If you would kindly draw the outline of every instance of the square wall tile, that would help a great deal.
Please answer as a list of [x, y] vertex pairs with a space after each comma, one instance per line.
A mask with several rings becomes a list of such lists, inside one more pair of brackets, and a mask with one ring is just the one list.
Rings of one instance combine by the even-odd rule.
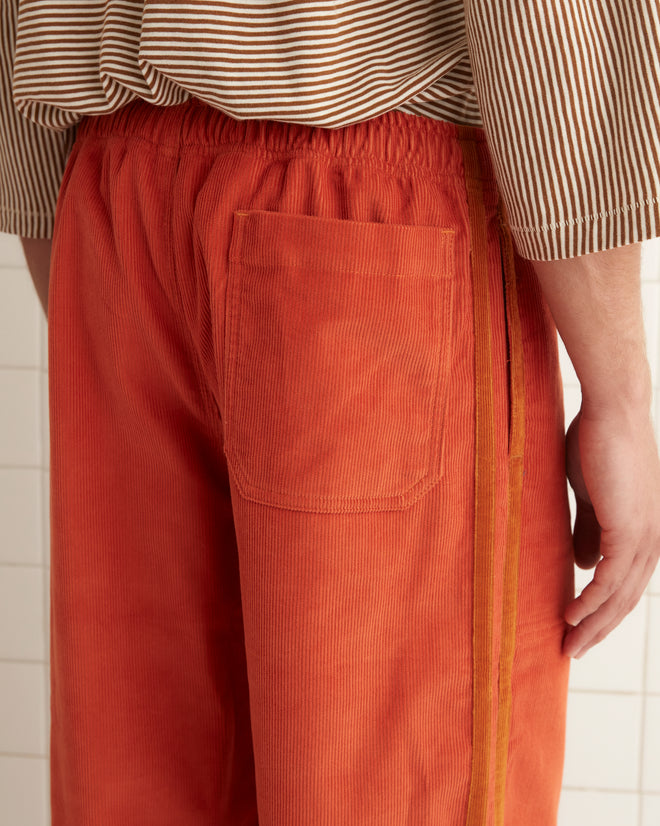
[[647, 656], [646, 683], [646, 691], [660, 695], [660, 596], [647, 596], [649, 608], [648, 615]]
[[49, 468], [50, 462], [50, 444], [49, 429], [50, 425], [49, 418], [49, 384], [48, 373], [41, 371], [39, 376], [40, 386], [40, 418], [41, 440], [40, 446], [41, 450], [41, 464], [43, 468]]
[[6, 566], [0, 566], [0, 659], [45, 661], [47, 644], [45, 619], [44, 586], [47, 572], [41, 567]]
[[569, 385], [564, 385], [564, 405], [565, 427], [567, 431], [571, 422], [580, 411], [582, 396], [581, 391], [579, 386]]
[[37, 467], [41, 466], [41, 415], [39, 382], [41, 374], [39, 370], [0, 369], [0, 465], [15, 465]]
[[558, 821], [558, 826], [591, 826], [596, 823], [600, 826], [636, 826], [639, 815], [639, 800], [637, 794], [602, 791], [595, 791], [564, 789], [561, 794]]
[[42, 551], [43, 532], [42, 527], [42, 470], [27, 468], [0, 468], [0, 563], [40, 564], [43, 560]]
[[51, 713], [50, 702], [51, 690], [52, 690], [50, 681], [51, 673], [50, 664], [47, 664], [44, 670], [44, 692], [47, 699], [45, 706], [45, 727], [47, 747], [47, 752], [49, 757], [50, 746], [49, 738], [51, 723]]
[[658, 826], [660, 823], [660, 795], [642, 795], [641, 798], [642, 813], [641, 826]]
[[568, 788], [600, 789], [635, 792], [638, 788], [641, 739], [642, 696], [586, 692], [569, 692], [566, 753], [564, 783]]
[[0, 756], [0, 800], [2, 800], [2, 820], [9, 826], [48, 826], [50, 821], [49, 778], [49, 764], [46, 757], [18, 757]]
[[575, 689], [615, 692], [643, 692], [645, 649], [645, 637], [647, 621], [647, 608], [646, 597], [642, 597], [635, 609], [602, 641], [587, 652], [581, 659], [571, 661], [570, 686]]
[[660, 595], [660, 565], [658, 565], [653, 575], [649, 584], [648, 591], [651, 594], [656, 595]]
[[0, 268], [11, 267], [25, 267], [25, 259], [19, 237], [14, 235], [5, 233], [0, 233]]
[[[43, 625], [44, 651], [44, 661], [48, 666], [50, 663], [50, 622], [51, 618], [50, 605], [50, 569], [43, 568], [44, 574], [42, 585]], [[47, 670], [45, 677], [47, 690], [45, 695], [49, 698], [49, 679], [50, 675]], [[49, 706], [47, 703], [47, 713], [49, 713]]]
[[643, 791], [648, 792], [660, 793], [660, 696], [646, 696], [644, 729], [643, 776]]
[[654, 388], [658, 386], [658, 368], [659, 346], [658, 329], [660, 318], [660, 283], [654, 282], [643, 282], [642, 287], [642, 299], [645, 331], [646, 335], [648, 356], [651, 369], [652, 379]]
[[40, 338], [40, 306], [31, 280], [26, 269], [10, 268], [0, 270], [0, 366], [41, 367]]
[[39, 321], [40, 333], [39, 337], [40, 341], [40, 365], [43, 370], [48, 370], [48, 322], [39, 304], [39, 315], [40, 323]]
[[2, 688], [2, 703], [0, 703], [0, 753], [17, 756], [21, 755], [48, 756], [48, 737], [46, 708], [49, 701], [47, 692], [46, 665], [37, 663], [21, 663], [0, 661], [0, 684]]
[[655, 238], [642, 243], [642, 279], [646, 281], [653, 280], [660, 281], [660, 238]]
[[559, 359], [563, 385], [579, 386], [579, 381], [567, 352], [561, 336], [558, 335]]
[[583, 569], [576, 566], [575, 569], [575, 585], [576, 593], [581, 593], [584, 589], [591, 581], [593, 577], [595, 569], [594, 568], [588, 569]]
[[[574, 525], [576, 512], [576, 504], [575, 495], [570, 485], [567, 481], [568, 499], [569, 503], [570, 519], [571, 531]], [[577, 589], [577, 577], [574, 582]], [[575, 567], [576, 577], [578, 569]]]
[[49, 471], [42, 471], [42, 496], [41, 500], [42, 512], [42, 559], [43, 563], [46, 567], [50, 567], [50, 475]]

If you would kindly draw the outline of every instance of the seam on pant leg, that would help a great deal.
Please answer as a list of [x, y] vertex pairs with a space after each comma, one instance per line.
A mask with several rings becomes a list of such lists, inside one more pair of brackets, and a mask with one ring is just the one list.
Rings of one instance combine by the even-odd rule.
[[478, 156], [475, 142], [462, 138], [461, 143], [464, 159], [471, 241], [475, 346], [475, 496], [473, 603], [473, 723], [472, 772], [466, 825], [471, 826], [485, 826], [487, 822], [491, 768], [493, 681], [492, 677], [493, 649], [494, 568], [495, 524], [495, 479], [496, 467], [491, 324], [485, 209]]
[[510, 424], [506, 547], [505, 554], [499, 685], [495, 778], [495, 825], [500, 826], [504, 825], [507, 763], [512, 707], [512, 675], [516, 635], [518, 577], [521, 530], [521, 515], [525, 426], [524, 387], [524, 367], [521, 326], [518, 308], [516, 278], [512, 240], [501, 200], [498, 209], [501, 231], [500, 239], [504, 272], [506, 309], [510, 359]]

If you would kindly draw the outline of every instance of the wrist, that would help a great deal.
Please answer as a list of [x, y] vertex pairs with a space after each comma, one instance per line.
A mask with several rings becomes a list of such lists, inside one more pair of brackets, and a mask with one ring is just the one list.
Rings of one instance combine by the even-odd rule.
[[606, 380], [598, 383], [589, 382], [581, 384], [582, 396], [581, 410], [582, 416], [589, 419], [612, 420], [629, 423], [636, 426], [650, 422], [652, 401], [652, 382], [648, 364], [645, 359], [645, 366], [629, 372], [618, 379], [609, 375]]

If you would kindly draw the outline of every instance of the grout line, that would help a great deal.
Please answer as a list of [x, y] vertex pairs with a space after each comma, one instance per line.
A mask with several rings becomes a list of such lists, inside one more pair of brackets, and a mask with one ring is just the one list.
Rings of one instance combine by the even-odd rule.
[[8, 658], [0, 657], [0, 664], [22, 664], [45, 665], [49, 665], [49, 661], [45, 659], [26, 659]]
[[47, 471], [50, 469], [40, 464], [26, 464], [0, 463], [0, 470], [36, 470]]
[[[562, 786], [562, 791], [578, 792], [597, 793], [601, 794], [630, 795], [641, 799], [642, 795], [633, 789], [614, 789], [602, 787], [574, 786], [564, 785], [566, 786]], [[654, 797], [660, 798], [660, 791], [648, 791], [643, 793], [643, 796]]]
[[44, 568], [46, 567], [44, 563], [15, 562], [13, 561], [4, 561], [0, 560], [0, 568], [4, 567], [17, 568], [27, 568], [31, 569], [36, 568]]
[[[593, 689], [587, 688], [570, 688], [568, 693], [575, 694], [585, 694], [608, 695], [631, 697], [640, 697], [646, 694], [650, 696], [656, 695], [660, 696], [660, 691], [656, 692], [646, 692], [643, 687], [640, 691], [629, 690], [631, 691], [621, 690]], [[642, 677], [645, 678], [645, 670]]]
[[581, 688], [577, 689], [569, 688], [569, 694], [580, 694], [602, 696], [616, 696], [633, 698], [638, 697], [643, 698], [644, 696], [649, 697], [660, 697], [660, 691], [613, 691], [602, 689], [589, 689]]
[[17, 758], [48, 760], [49, 758], [48, 754], [30, 753], [18, 753], [14, 752], [0, 751], [0, 757]]
[[601, 694], [633, 697], [640, 696], [643, 692], [643, 690], [630, 690], [614, 689], [614, 690], [590, 688], [571, 687], [568, 693], [577, 694]]

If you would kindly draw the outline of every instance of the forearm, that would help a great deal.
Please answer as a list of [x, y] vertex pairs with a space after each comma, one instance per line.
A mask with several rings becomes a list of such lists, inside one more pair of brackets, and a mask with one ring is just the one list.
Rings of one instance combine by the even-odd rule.
[[650, 413], [651, 381], [646, 351], [641, 302], [641, 245], [637, 244], [585, 256], [551, 262], [532, 262], [545, 296], [581, 382], [583, 406], [567, 433], [567, 475], [576, 495], [576, 519], [573, 532], [573, 546], [577, 565], [596, 568], [592, 581], [565, 609], [565, 619], [572, 628], [564, 639], [564, 652], [571, 656], [579, 656], [602, 639], [625, 617], [642, 595], [660, 555], [660, 466]]
[[532, 262], [545, 297], [580, 381], [583, 395], [583, 408], [597, 415], [615, 415], [628, 416], [633, 411], [648, 411], [651, 399], [651, 378], [646, 352], [641, 299], [641, 244], [633, 244], [593, 254], [551, 262]]
[[48, 300], [50, 261], [52, 241], [49, 239], [20, 238], [22, 244], [27, 266], [31, 276], [33, 283], [46, 317], [48, 316]]

